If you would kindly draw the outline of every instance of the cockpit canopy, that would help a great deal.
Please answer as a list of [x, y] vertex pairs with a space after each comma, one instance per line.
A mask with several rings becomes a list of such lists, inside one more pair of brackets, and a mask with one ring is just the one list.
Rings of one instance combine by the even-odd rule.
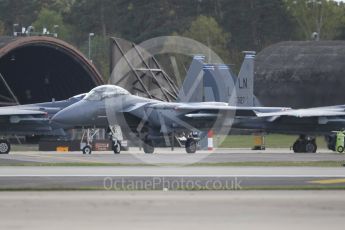
[[69, 98], [68, 100], [77, 100], [78, 101], [83, 99], [87, 94], [88, 93], [82, 93], [84, 94], [79, 94]]
[[103, 100], [101, 99], [107, 98], [114, 97], [118, 95], [129, 95], [130, 93], [126, 90], [118, 86], [114, 85], [101, 85], [103, 86], [99, 86], [93, 89], [85, 96], [85, 100], [94, 101]]

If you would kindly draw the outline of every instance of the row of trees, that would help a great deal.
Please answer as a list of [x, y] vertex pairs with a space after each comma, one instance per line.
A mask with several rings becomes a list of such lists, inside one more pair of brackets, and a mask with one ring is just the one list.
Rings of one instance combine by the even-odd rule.
[[236, 64], [240, 63], [240, 50], [254, 50], [258, 51], [271, 44], [285, 40], [309, 40], [314, 32], [318, 33], [320, 39], [345, 39], [345, 5], [334, 1], [322, 0], [192, 0], [185, 1], [179, 0], [30, 0], [0, 0], [0, 35], [10, 35], [13, 31], [13, 24], [17, 23], [21, 26], [33, 25], [36, 30], [40, 31], [44, 27], [51, 31], [55, 30], [54, 25], [58, 25], [58, 31], [59, 37], [73, 44], [86, 53], [88, 36], [91, 31], [96, 34], [93, 43], [93, 59], [95, 63], [105, 76], [108, 76], [108, 36], [114, 36], [121, 37], [134, 42], [140, 42], [153, 37], [174, 34], [186, 36], [197, 40], [209, 46], [225, 60]]

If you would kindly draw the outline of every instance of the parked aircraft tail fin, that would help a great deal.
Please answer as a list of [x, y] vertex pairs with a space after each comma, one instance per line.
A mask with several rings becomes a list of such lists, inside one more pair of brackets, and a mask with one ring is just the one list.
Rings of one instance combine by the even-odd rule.
[[254, 66], [255, 52], [253, 51], [245, 51], [245, 57], [238, 76], [236, 83], [236, 88], [237, 106], [255, 106], [254, 85]]
[[234, 76], [232, 73], [231, 69], [228, 65], [222, 64], [208, 64], [203, 66], [204, 74], [204, 101], [211, 101], [224, 102], [229, 103], [230, 98], [234, 87]]
[[201, 102], [203, 97], [202, 93], [203, 81], [203, 68], [205, 57], [206, 56], [201, 55], [198, 55], [194, 56], [191, 64], [188, 71], [180, 91], [178, 95], [177, 101], [184, 102]]

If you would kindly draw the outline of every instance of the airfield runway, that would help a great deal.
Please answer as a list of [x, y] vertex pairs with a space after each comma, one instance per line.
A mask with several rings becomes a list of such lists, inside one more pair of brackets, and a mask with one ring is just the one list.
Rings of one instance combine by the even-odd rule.
[[113, 190], [162, 190], [166, 189], [171, 190], [236, 190], [262, 188], [304, 188], [308, 186], [313, 187], [337, 187], [341, 186], [345, 187], [345, 168], [305, 167], [170, 167], [151, 167], [147, 166], [141, 167], [108, 167], [104, 166], [94, 167], [82, 167], [78, 166], [74, 167], [33, 167], [29, 166], [23, 167], [10, 167], [4, 166], [0, 168], [0, 189], [4, 190], [11, 189], [90, 189]]
[[[272, 149], [260, 152], [241, 149], [221, 149], [211, 153], [205, 152], [189, 155], [180, 149], [172, 153], [166, 149], [158, 149], [159, 154], [145, 155], [138, 150], [116, 155], [110, 152], [96, 152], [91, 155], [83, 155], [78, 152], [67, 153], [47, 152], [13, 152], [8, 155], [0, 155], [0, 217], [0, 229], [47, 229], [93, 229], [97, 228], [108, 229], [192, 229], [231, 229], [235, 228], [244, 229], [341, 229], [345, 222], [345, 167], [296, 167], [218, 166], [223, 163], [236, 162], [242, 163], [255, 162], [319, 162], [345, 162], [345, 155], [324, 151], [314, 154], [295, 154], [283, 149]], [[308, 191], [295, 191], [295, 189], [308, 189]], [[214, 190], [212, 191], [195, 191], [197, 190]], [[319, 191], [320, 188], [327, 191]]]
[[309, 229], [313, 230], [324, 229], [343, 229], [345, 222], [345, 191], [218, 191], [214, 192], [206, 191], [199, 192], [193, 191], [164, 192], [160, 191], [130, 192], [94, 191], [71, 191], [67, 192], [45, 191], [43, 192], [2, 192], [0, 198], [0, 229], [33, 229], [37, 230], [54, 229], [139, 229], [143, 230], [150, 229], [196, 229], [200, 230], [209, 229], [263, 229], [268, 230], [275, 229]]
[[[83, 155], [78, 152], [67, 153], [47, 152], [14, 152], [8, 155], [0, 155], [0, 190], [15, 189], [94, 189], [117, 190], [136, 190], [187, 189], [191, 190], [198, 189], [222, 189], [233, 190], [267, 188], [308, 188], [312, 187], [345, 188], [345, 167], [267, 167], [214, 166], [213, 164], [222, 164], [232, 162], [315, 162], [319, 161], [345, 162], [345, 155], [326, 151], [315, 154], [295, 154], [285, 149], [272, 149], [264, 151], [254, 151], [242, 149], [219, 149], [210, 153], [205, 151], [190, 155], [179, 149], [173, 153], [167, 149], [158, 149], [159, 154], [148, 155], [133, 150], [117, 155], [110, 152], [96, 152], [91, 155]], [[53, 163], [53, 167], [48, 166]]]

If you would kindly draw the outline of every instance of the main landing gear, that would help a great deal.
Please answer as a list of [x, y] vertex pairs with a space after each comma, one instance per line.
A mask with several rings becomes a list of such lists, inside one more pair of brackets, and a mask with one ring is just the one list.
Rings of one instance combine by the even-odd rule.
[[304, 135], [300, 135], [293, 145], [293, 151], [296, 153], [315, 153], [317, 150], [316, 140], [315, 137], [311, 137]]
[[192, 154], [196, 152], [197, 148], [197, 141], [193, 138], [188, 138], [185, 144], [185, 149], [187, 153]]
[[145, 139], [143, 142], [143, 147], [144, 153], [149, 154], [153, 154], [154, 152], [154, 144], [153, 140], [146, 138]]
[[[187, 139], [185, 143], [185, 149], [188, 154], [192, 154], [196, 152], [197, 148], [197, 142], [198, 142], [196, 138], [191, 137], [187, 137]], [[155, 148], [153, 140], [147, 137], [145, 137], [145, 138], [142, 145], [143, 149], [146, 154], [150, 154], [154, 153]]]

